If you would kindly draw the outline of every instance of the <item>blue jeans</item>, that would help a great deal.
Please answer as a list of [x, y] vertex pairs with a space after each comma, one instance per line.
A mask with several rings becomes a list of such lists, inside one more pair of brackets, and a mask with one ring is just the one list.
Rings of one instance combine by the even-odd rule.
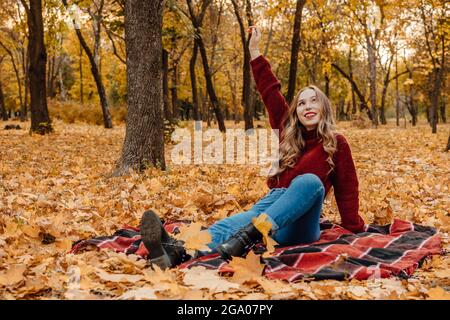
[[319, 225], [320, 217], [325, 191], [324, 187], [320, 179], [315, 174], [307, 174], [300, 175], [293, 179], [288, 188], [272, 188], [269, 193], [258, 201], [249, 211], [242, 212], [221, 220], [212, 225], [208, 229], [212, 237], [212, 241], [208, 246], [214, 250], [219, 245], [227, 240], [241, 228], [252, 222], [252, 218], [256, 217], [263, 213], [268, 214], [268, 219], [272, 224], [272, 238], [282, 246], [294, 245], [301, 243], [310, 243], [318, 240], [320, 236], [320, 229]]

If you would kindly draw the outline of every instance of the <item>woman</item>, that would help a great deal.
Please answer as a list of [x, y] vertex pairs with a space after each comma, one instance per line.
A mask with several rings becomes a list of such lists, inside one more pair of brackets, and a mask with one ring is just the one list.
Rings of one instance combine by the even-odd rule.
[[[359, 215], [358, 180], [350, 148], [344, 136], [336, 132], [332, 108], [329, 100], [321, 90], [312, 85], [302, 88], [289, 107], [280, 91], [281, 85], [271, 70], [270, 63], [259, 53], [260, 31], [254, 26], [249, 29], [251, 36], [249, 44], [252, 70], [257, 87], [268, 111], [271, 127], [280, 131], [279, 168], [268, 178], [269, 193], [261, 199], [248, 211], [242, 212], [217, 222], [207, 229], [213, 238], [209, 246], [213, 251], [217, 251], [225, 259], [229, 259], [233, 256], [243, 256], [257, 243], [262, 240], [262, 236], [252, 223], [252, 219], [264, 212], [272, 224], [271, 237], [282, 246], [318, 241], [320, 234], [319, 222], [324, 198], [332, 185], [340, 214], [343, 227], [355, 233], [365, 231], [365, 224]], [[150, 252], [149, 260], [163, 268], [174, 266], [187, 258], [181, 243], [174, 240], [165, 232], [157, 215], [151, 211], [146, 211], [141, 222], [142, 237], [145, 245]]]

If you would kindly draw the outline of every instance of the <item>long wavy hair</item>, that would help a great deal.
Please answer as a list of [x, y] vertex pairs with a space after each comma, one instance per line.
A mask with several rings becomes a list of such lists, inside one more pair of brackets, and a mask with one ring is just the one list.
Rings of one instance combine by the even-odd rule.
[[278, 170], [271, 174], [270, 177], [278, 176], [288, 168], [292, 168], [303, 151], [305, 146], [305, 142], [302, 136], [301, 129], [307, 130], [300, 121], [297, 114], [297, 106], [299, 98], [302, 92], [308, 89], [314, 90], [321, 107], [319, 112], [320, 114], [320, 120], [316, 129], [318, 135], [323, 143], [323, 147], [328, 156], [327, 161], [330, 166], [328, 174], [334, 169], [333, 154], [336, 152], [337, 146], [335, 122], [333, 109], [330, 101], [326, 95], [317, 87], [312, 84], [301, 89], [294, 98], [283, 121], [283, 130], [280, 138], [279, 155], [279, 163]]

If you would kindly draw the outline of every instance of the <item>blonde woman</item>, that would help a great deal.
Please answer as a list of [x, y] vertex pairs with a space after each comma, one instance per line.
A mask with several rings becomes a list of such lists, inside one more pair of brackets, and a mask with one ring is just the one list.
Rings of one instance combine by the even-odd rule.
[[[252, 223], [253, 218], [265, 212], [272, 225], [271, 236], [282, 246], [308, 243], [316, 241], [320, 238], [319, 222], [324, 198], [333, 185], [334, 191], [343, 227], [355, 233], [365, 231], [365, 225], [359, 214], [358, 180], [350, 148], [344, 136], [336, 132], [333, 112], [330, 101], [320, 89], [312, 85], [302, 88], [297, 94], [289, 106], [280, 92], [281, 84], [271, 70], [270, 63], [259, 53], [260, 31], [254, 26], [249, 28], [251, 35], [249, 44], [252, 70], [257, 87], [267, 109], [271, 127], [280, 131], [280, 156], [278, 170], [269, 177], [268, 184], [270, 191], [250, 209], [219, 221], [208, 228], [213, 240], [209, 245], [213, 252], [217, 252], [225, 259], [229, 259], [233, 256], [244, 256], [257, 243], [262, 240], [262, 236]], [[164, 230], [157, 215], [151, 211], [146, 211], [141, 222], [142, 239], [150, 254], [149, 259], [162, 267], [171, 267], [188, 258], [184, 253], [182, 243], [173, 241]]]

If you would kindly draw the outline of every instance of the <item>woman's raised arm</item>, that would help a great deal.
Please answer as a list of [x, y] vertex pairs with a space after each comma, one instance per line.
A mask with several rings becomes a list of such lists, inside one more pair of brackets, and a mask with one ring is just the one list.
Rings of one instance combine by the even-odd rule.
[[251, 35], [249, 43], [249, 48], [251, 59], [250, 63], [252, 68], [252, 72], [256, 83], [257, 88], [268, 111], [270, 124], [273, 129], [278, 129], [281, 135], [282, 128], [282, 121], [289, 108], [287, 103], [280, 90], [281, 89], [281, 85], [279, 81], [273, 73], [269, 62], [261, 54], [259, 50], [259, 44], [261, 36], [260, 32], [256, 26], [252, 26], [248, 28]]

